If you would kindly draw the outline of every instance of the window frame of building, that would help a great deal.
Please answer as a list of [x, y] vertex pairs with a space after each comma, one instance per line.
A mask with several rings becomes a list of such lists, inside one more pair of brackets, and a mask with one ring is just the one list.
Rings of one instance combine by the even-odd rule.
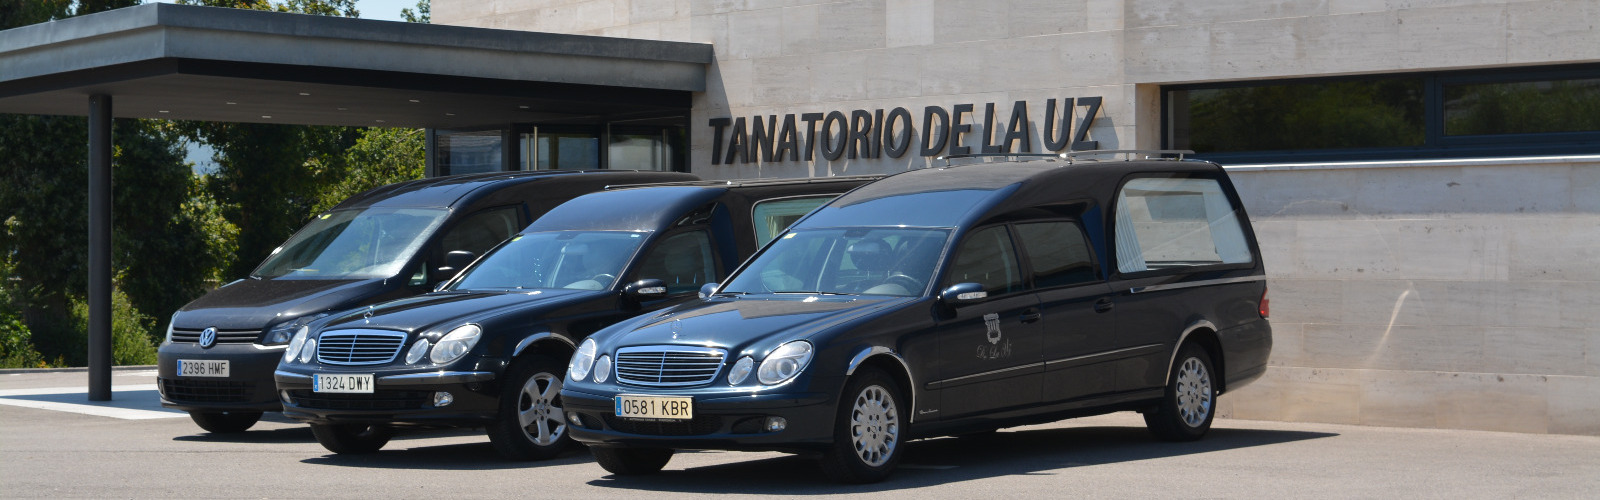
[[1423, 144], [1417, 146], [1263, 150], [1216, 152], [1199, 151], [1194, 157], [1226, 164], [1400, 160], [1586, 154], [1600, 154], [1600, 130], [1566, 132], [1516, 133], [1450, 136], [1445, 134], [1445, 89], [1451, 86], [1572, 80], [1600, 79], [1600, 64], [1569, 65], [1453, 71], [1395, 73], [1319, 78], [1263, 80], [1160, 86], [1161, 145], [1165, 149], [1189, 149], [1186, 144], [1177, 144], [1174, 138], [1179, 135], [1175, 104], [1175, 93], [1189, 91], [1400, 79], [1422, 79]]

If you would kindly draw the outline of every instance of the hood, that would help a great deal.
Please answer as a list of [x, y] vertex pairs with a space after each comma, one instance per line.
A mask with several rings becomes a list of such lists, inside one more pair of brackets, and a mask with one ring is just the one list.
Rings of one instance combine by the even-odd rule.
[[177, 328], [196, 328], [215, 327], [226, 330], [263, 329], [272, 324], [318, 312], [347, 309], [396, 286], [392, 279], [350, 280], [246, 279], [234, 282], [212, 291], [181, 308], [176, 320]]
[[751, 347], [772, 346], [788, 340], [807, 338], [836, 326], [867, 315], [913, 302], [914, 298], [897, 297], [853, 296], [763, 295], [713, 299], [660, 314], [635, 319], [606, 330], [598, 341], [608, 351], [620, 347], [671, 344], [719, 347], [738, 353]]
[[551, 289], [541, 289], [529, 291], [457, 291], [432, 293], [372, 305], [346, 311], [337, 316], [325, 319], [317, 328], [324, 331], [345, 328], [369, 328], [416, 332], [436, 327], [452, 328], [464, 323], [478, 323], [509, 314], [525, 316], [539, 316], [550, 310], [578, 302], [613, 296], [616, 292], [606, 291]]

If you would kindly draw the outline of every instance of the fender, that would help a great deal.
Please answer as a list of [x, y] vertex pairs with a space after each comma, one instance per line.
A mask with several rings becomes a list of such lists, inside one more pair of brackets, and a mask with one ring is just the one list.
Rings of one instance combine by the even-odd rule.
[[1200, 329], [1207, 329], [1213, 332], [1217, 331], [1215, 325], [1206, 320], [1202, 319], [1193, 323], [1184, 330], [1180, 335], [1172, 350], [1167, 367], [1164, 383], [1170, 383], [1171, 379], [1171, 373], [1179, 350], [1184, 344], [1188, 336], [1193, 332]]
[[912, 373], [904, 359], [890, 348], [881, 346], [872, 346], [859, 349], [851, 358], [847, 366], [845, 374], [847, 378], [855, 373], [858, 367], [869, 358], [880, 355], [886, 355], [897, 362], [909, 382], [911, 391], [908, 412], [910, 419], [910, 423], [914, 423], [916, 419], [916, 404], [919, 388]]
[[572, 340], [563, 335], [546, 331], [532, 334], [522, 339], [515, 346], [511, 358], [515, 358], [528, 347], [532, 345], [536, 342], [548, 339], [553, 339], [561, 342], [575, 350], [577, 346]]

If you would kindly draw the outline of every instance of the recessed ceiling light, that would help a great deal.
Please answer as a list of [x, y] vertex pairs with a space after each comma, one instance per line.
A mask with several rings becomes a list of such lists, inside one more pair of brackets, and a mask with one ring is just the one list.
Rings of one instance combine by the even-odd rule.
[[340, 111], [344, 111], [348, 110], [348, 108], [342, 107], [335, 108]]
[[531, 107], [527, 105], [519, 105], [518, 107], [521, 109], [528, 109]]
[[305, 92], [300, 92], [299, 95], [302, 96], [309, 96], [312, 94]]
[[455, 114], [453, 113], [445, 113], [445, 116], [455, 116]]
[[378, 123], [386, 123], [386, 121], [381, 119], [377, 119], [379, 120], [374, 120]]
[[416, 99], [409, 99], [409, 102], [414, 103], [420, 103], [420, 100]]
[[273, 117], [270, 115], [261, 115], [261, 118], [266, 119], [270, 119]]
[[228, 101], [224, 103], [228, 105], [234, 105], [238, 104], [236, 102]]
[[169, 113], [171, 112], [168, 110], [158, 110], [158, 113], [164, 113], [162, 114]]

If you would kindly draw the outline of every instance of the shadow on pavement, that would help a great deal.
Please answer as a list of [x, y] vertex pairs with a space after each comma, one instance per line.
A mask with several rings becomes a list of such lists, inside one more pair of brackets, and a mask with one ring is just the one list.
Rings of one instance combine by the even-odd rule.
[[524, 462], [513, 461], [502, 458], [485, 437], [484, 442], [430, 446], [390, 450], [386, 449], [373, 454], [355, 455], [343, 455], [333, 454], [302, 460], [302, 463], [366, 468], [433, 470], [493, 470], [566, 465], [592, 462], [593, 458], [580, 446], [552, 460]]
[[677, 470], [671, 468], [653, 476], [608, 476], [588, 482], [595, 486], [623, 489], [702, 493], [729, 493], [758, 494], [775, 491], [801, 495], [831, 494], [899, 490], [1001, 476], [1038, 474], [1057, 469], [1182, 456], [1337, 436], [1333, 433], [1242, 429], [1214, 429], [1202, 441], [1183, 443], [1158, 442], [1143, 427], [1082, 427], [1003, 432], [980, 438], [942, 438], [910, 442], [898, 470], [885, 482], [868, 485], [841, 485], [830, 482], [810, 458], [791, 456]]

